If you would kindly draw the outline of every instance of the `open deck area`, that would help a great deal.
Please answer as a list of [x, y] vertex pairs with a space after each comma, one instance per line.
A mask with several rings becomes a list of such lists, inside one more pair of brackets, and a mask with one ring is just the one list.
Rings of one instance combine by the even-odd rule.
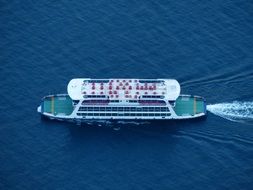
[[73, 111], [72, 99], [67, 95], [64, 95], [60, 96], [50, 96], [45, 98], [42, 103], [42, 111], [48, 113], [50, 113], [54, 115], [70, 115]]
[[176, 105], [174, 108], [175, 111], [178, 116], [185, 116], [190, 115], [194, 116], [195, 114], [204, 113], [206, 112], [205, 103], [204, 99], [199, 97], [189, 96], [179, 96], [179, 97], [176, 101]]

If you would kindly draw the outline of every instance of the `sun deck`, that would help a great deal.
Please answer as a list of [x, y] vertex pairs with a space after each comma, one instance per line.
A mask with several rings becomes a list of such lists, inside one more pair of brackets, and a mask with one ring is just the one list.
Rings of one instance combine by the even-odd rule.
[[42, 103], [42, 112], [51, 113], [49, 114], [58, 115], [70, 115], [73, 111], [72, 99], [67, 95], [64, 95], [60, 96], [53, 96], [45, 97]]
[[74, 100], [79, 100], [87, 98], [104, 98], [125, 100], [145, 98], [164, 98], [168, 100], [176, 100], [180, 93], [180, 85], [176, 80], [172, 79], [72, 79], [68, 85], [68, 93], [70, 97]]

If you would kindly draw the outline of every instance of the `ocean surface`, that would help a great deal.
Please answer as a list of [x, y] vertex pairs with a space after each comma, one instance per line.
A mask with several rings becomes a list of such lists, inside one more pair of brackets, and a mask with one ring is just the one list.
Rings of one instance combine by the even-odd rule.
[[[0, 0], [0, 7], [0, 136], [0, 190], [19, 189], [85, 189], [89, 190], [112, 189], [149, 189], [162, 190], [175, 189], [179, 190], [228, 189], [249, 190], [253, 188], [253, 38], [253, 0], [222, 0], [202, 1], [196, 0], [176, 1], [91, 0], [59, 1], [38, 0], [34, 1]], [[182, 93], [198, 95], [206, 98], [209, 112], [206, 120], [159, 123], [127, 123], [94, 125], [90, 123], [81, 126], [69, 123], [48, 121], [42, 120], [36, 110], [43, 96], [50, 94], [65, 93], [69, 80], [78, 77], [103, 78], [175, 78], [181, 83]]]

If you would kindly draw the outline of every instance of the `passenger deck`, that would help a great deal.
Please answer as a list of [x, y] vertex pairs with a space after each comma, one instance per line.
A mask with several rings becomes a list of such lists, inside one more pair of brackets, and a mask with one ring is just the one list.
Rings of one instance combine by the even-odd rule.
[[57, 95], [55, 96], [49, 96], [44, 98], [42, 104], [41, 103], [42, 109], [42, 113], [44, 112], [49, 113], [55, 115], [69, 115], [73, 112], [73, 108], [72, 99], [67, 95]]

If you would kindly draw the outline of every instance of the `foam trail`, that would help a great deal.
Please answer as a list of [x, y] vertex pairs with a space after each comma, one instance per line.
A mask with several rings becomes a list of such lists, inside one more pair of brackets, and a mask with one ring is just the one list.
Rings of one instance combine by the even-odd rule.
[[207, 110], [214, 114], [231, 121], [242, 122], [253, 121], [253, 102], [243, 102], [235, 101], [231, 103], [221, 103], [217, 104], [207, 105]]

